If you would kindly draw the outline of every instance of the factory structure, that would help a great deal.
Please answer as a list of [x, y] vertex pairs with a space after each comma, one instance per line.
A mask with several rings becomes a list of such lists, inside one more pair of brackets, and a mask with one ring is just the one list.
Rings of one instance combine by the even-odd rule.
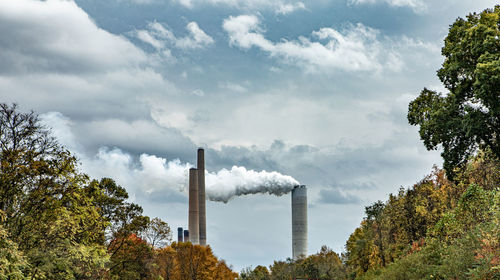
[[291, 193], [292, 222], [292, 256], [294, 260], [301, 256], [307, 256], [307, 242], [308, 238], [307, 229], [307, 189], [305, 185], [295, 186]]
[[185, 230], [181, 227], [178, 228], [178, 235], [177, 242], [190, 242], [197, 245], [206, 245], [206, 208], [205, 185], [204, 149], [199, 148], [197, 154], [197, 168], [191, 168], [189, 171], [189, 186], [188, 195], [189, 199], [188, 216], [188, 230]]
[[[207, 244], [206, 221], [206, 207], [205, 184], [205, 174], [204, 149], [199, 148], [197, 152], [197, 168], [191, 168], [189, 171], [189, 189], [188, 194], [189, 198], [188, 215], [188, 230], [185, 230], [181, 227], [178, 228], [178, 242], [190, 242], [194, 244], [204, 246]], [[296, 259], [302, 256], [307, 256], [307, 189], [305, 185], [300, 185], [294, 187], [291, 193], [292, 227], [292, 258]]]

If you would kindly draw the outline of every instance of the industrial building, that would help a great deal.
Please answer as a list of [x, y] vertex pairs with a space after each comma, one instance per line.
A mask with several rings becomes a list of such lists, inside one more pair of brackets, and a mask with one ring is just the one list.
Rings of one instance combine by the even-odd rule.
[[[191, 168], [189, 171], [189, 188], [188, 231], [178, 227], [178, 242], [186, 242], [190, 241], [194, 244], [206, 246], [207, 242], [206, 221], [206, 206], [205, 183], [205, 174], [204, 149], [199, 148], [197, 152], [197, 168]], [[294, 186], [291, 195], [292, 229], [292, 258], [296, 259], [302, 256], [307, 256], [307, 244], [308, 240], [307, 223], [307, 189], [305, 185]]]

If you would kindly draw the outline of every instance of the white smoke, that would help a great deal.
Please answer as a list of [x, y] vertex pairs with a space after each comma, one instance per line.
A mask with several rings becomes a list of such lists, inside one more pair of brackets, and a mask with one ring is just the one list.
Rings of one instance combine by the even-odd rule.
[[[194, 165], [183, 163], [177, 159], [169, 161], [163, 158], [152, 155], [142, 154], [139, 158], [139, 164], [132, 164], [132, 157], [117, 148], [111, 150], [102, 148], [92, 161], [83, 161], [84, 165], [92, 164], [88, 168], [92, 175], [111, 176], [116, 173], [117, 181], [124, 186], [131, 186], [146, 193], [153, 193], [167, 190], [178, 191], [188, 194], [188, 170]], [[291, 191], [299, 182], [292, 177], [274, 172], [248, 170], [244, 167], [234, 166], [230, 169], [222, 169], [217, 172], [211, 172], [205, 171], [206, 187], [206, 196], [207, 200], [227, 203], [231, 199], [238, 196], [253, 194], [264, 193], [280, 196]]]
[[[86, 166], [91, 175], [99, 177], [112, 177], [125, 187], [131, 186], [146, 193], [154, 193], [169, 190], [188, 194], [188, 179], [189, 169], [194, 166], [189, 163], [183, 163], [178, 159], [168, 161], [164, 158], [146, 154], [140, 155], [138, 164], [133, 164], [132, 157], [117, 148], [111, 149], [101, 148], [95, 158], [89, 161], [83, 160], [84, 167]], [[280, 196], [291, 191], [299, 182], [292, 177], [274, 172], [248, 170], [244, 167], [234, 166], [229, 170], [224, 168], [217, 172], [211, 172], [205, 171], [206, 189], [206, 196], [207, 200], [227, 203], [231, 199], [238, 196], [253, 194], [264, 193]]]
[[275, 172], [247, 170], [245, 167], [232, 166], [231, 170], [223, 169], [215, 173], [205, 172], [206, 178], [206, 195], [208, 200], [214, 201], [218, 201], [226, 203], [232, 198], [237, 196], [261, 193], [266, 193], [280, 196], [289, 192], [293, 189], [293, 187], [300, 183], [292, 177]]
[[[82, 146], [71, 131], [72, 122], [59, 112], [51, 112], [41, 115], [42, 122], [52, 128], [53, 135], [75, 155], [79, 158], [84, 172], [95, 178], [109, 177], [115, 179], [117, 183], [127, 188], [133, 197], [136, 191], [157, 196], [161, 193], [188, 193], [188, 180], [189, 168], [194, 167], [189, 163], [183, 163], [178, 159], [171, 160], [153, 155], [141, 154], [138, 160], [134, 160], [133, 156], [118, 148], [101, 147], [95, 155], [90, 156], [85, 153]], [[248, 170], [244, 167], [234, 166], [230, 169], [222, 169], [217, 172], [211, 172], [205, 171], [206, 187], [206, 196], [208, 200], [227, 203], [231, 199], [238, 196], [261, 193], [265, 193], [279, 196], [290, 192], [299, 182], [290, 176], [274, 172]], [[168, 197], [179, 198], [175, 194]]]

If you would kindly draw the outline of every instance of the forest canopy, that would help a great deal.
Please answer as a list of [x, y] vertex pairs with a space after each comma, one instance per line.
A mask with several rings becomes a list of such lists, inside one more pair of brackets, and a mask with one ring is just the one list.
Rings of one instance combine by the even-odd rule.
[[441, 53], [445, 58], [444, 63], [437, 73], [447, 92], [443, 93], [424, 88], [418, 97], [409, 104], [408, 120], [410, 124], [420, 126], [420, 136], [428, 150], [433, 150], [441, 146], [444, 166], [450, 179], [456, 167], [463, 167], [471, 155], [475, 154], [480, 149], [489, 149], [495, 157], [500, 157], [500, 17], [500, 5], [492, 9], [488, 9], [478, 14], [469, 14], [466, 19], [458, 18], [451, 26]]

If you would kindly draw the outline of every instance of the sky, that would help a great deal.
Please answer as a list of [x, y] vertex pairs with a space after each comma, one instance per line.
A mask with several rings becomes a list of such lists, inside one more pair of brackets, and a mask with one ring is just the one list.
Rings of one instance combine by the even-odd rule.
[[[318, 0], [314, 1], [278, 0], [46, 0], [0, 0], [0, 102], [17, 103], [23, 111], [34, 110], [51, 129], [55, 137], [79, 158], [82, 170], [94, 178], [111, 177], [128, 190], [132, 201], [141, 205], [146, 215], [167, 221], [175, 233], [177, 227], [187, 227], [186, 169], [196, 164], [196, 147], [205, 147], [207, 183], [219, 186], [213, 193], [222, 192], [249, 178], [237, 174], [279, 175], [308, 186], [308, 254], [314, 254], [325, 244], [340, 254], [347, 239], [363, 218], [365, 207], [421, 180], [442, 162], [438, 151], [427, 151], [419, 139], [418, 128], [408, 125], [406, 118], [408, 105], [424, 87], [445, 91], [435, 74], [443, 60], [440, 51], [449, 27], [456, 18], [494, 6], [497, 1], [483, 0]], [[291, 195], [252, 194], [230, 198], [227, 202], [207, 201], [207, 239], [215, 254], [238, 270], [249, 266], [268, 265], [291, 256]], [[216, 185], [226, 177], [226, 183]]]

